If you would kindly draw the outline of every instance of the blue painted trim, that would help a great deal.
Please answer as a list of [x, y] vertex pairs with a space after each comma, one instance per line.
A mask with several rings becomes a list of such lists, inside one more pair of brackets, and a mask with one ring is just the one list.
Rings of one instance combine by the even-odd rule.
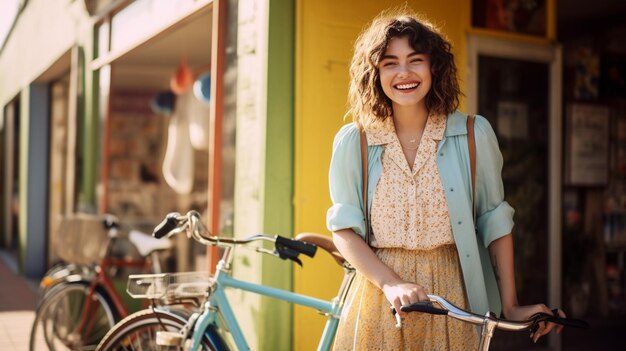
[[23, 259], [24, 272], [26, 276], [34, 278], [41, 278], [46, 270], [47, 248], [48, 188], [49, 160], [50, 96], [48, 84], [40, 84], [34, 83], [29, 86], [27, 108], [22, 108], [22, 115], [28, 114], [22, 118], [29, 120], [26, 124], [22, 123], [22, 128], [27, 127], [26, 134], [21, 134], [27, 136], [26, 174], [21, 176], [26, 176], [26, 212], [21, 220], [25, 222], [20, 226], [26, 230], [20, 232], [25, 244]]

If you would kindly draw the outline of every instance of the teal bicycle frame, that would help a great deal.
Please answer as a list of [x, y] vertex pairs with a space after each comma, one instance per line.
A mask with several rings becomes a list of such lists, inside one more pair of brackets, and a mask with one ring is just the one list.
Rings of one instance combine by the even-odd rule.
[[[225, 287], [254, 293], [294, 304], [313, 308], [328, 317], [322, 336], [318, 345], [318, 351], [329, 350], [334, 339], [343, 305], [350, 287], [356, 275], [356, 271], [338, 254], [330, 238], [315, 233], [304, 233], [293, 239], [259, 234], [243, 239], [236, 239], [211, 236], [201, 222], [199, 214], [195, 211], [189, 211], [184, 217], [176, 213], [168, 214], [165, 220], [154, 231], [155, 237], [171, 236], [183, 232], [203, 245], [223, 247], [224, 251], [216, 267], [216, 275], [210, 279], [207, 290], [208, 296], [204, 302], [202, 311], [194, 313], [180, 332], [187, 338], [191, 332], [191, 344], [189, 350], [197, 350], [203, 338], [213, 325], [216, 330], [228, 330], [238, 351], [250, 349], [225, 292]], [[316, 247], [322, 248], [330, 253], [338, 264], [342, 266], [345, 274], [337, 297], [328, 301], [280, 289], [235, 279], [231, 275], [231, 265], [233, 258], [233, 250], [236, 245], [245, 245], [255, 241], [269, 241], [274, 243], [276, 251], [271, 251], [257, 246], [257, 252], [270, 254], [300, 262], [297, 257], [300, 253], [313, 257]], [[207, 232], [209, 236], [202, 235]]]
[[[317, 349], [319, 351], [330, 350], [336, 331], [343, 303], [336, 298], [331, 302], [279, 289], [243, 281], [232, 278], [227, 271], [218, 270], [215, 279], [215, 286], [209, 299], [205, 304], [204, 312], [199, 317], [195, 324], [192, 337], [191, 350], [197, 350], [205, 332], [210, 325], [218, 325], [217, 313], [220, 313], [226, 327], [230, 333], [238, 350], [246, 350], [250, 349], [223, 288], [229, 287], [270, 297], [295, 304], [313, 308], [329, 316]], [[351, 280], [351, 274], [347, 273], [346, 278]]]

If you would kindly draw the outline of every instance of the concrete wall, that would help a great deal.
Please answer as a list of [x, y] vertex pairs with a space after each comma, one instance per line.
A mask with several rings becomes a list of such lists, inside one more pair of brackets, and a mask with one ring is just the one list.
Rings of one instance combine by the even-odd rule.
[[[21, 109], [19, 117], [20, 131], [16, 145], [20, 145], [20, 155], [12, 155], [18, 160], [19, 176], [19, 223], [21, 267], [28, 276], [35, 277], [40, 276], [45, 270], [47, 227], [48, 194], [49, 130], [49, 83], [69, 73], [71, 66], [70, 53], [73, 47], [81, 44], [89, 47], [91, 28], [91, 23], [82, 1], [61, 1], [29, 0], [26, 4], [22, 12], [17, 18], [13, 28], [0, 54], [0, 119], [5, 119], [2, 115], [5, 106], [20, 93]], [[8, 149], [4, 152], [15, 152]]]
[[91, 29], [89, 17], [85, 9], [83, 1], [63, 1], [29, 0], [22, 14], [18, 17], [15, 25], [0, 55], [0, 106], [4, 106], [23, 89], [49, 69], [51, 64], [68, 52], [75, 43], [91, 41]]

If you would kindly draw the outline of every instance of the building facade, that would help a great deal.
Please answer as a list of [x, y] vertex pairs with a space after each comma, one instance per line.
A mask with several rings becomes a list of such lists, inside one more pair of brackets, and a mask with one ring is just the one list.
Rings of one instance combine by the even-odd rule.
[[[344, 121], [352, 45], [361, 29], [382, 10], [406, 4], [432, 21], [451, 40], [464, 95], [460, 109], [486, 116], [496, 130], [505, 160], [504, 177], [507, 199], [516, 209], [516, 265], [523, 268], [516, 277], [521, 302], [562, 306], [576, 316], [623, 317], [625, 309], [624, 231], [626, 135], [624, 118], [623, 51], [616, 42], [624, 26], [616, 18], [625, 10], [622, 6], [580, 14], [556, 1], [440, 1], [186, 0], [168, 1], [146, 0], [15, 0], [16, 17], [0, 47], [0, 214], [2, 247], [17, 252], [24, 275], [39, 277], [55, 262], [55, 234], [61, 215], [77, 212], [114, 213], [130, 226], [148, 231], [170, 211], [200, 210], [212, 232], [240, 237], [259, 232], [289, 236], [299, 232], [325, 232], [325, 213], [330, 206], [327, 179], [333, 137]], [[315, 350], [326, 318], [311, 310], [247, 294], [231, 294], [237, 314], [253, 349]], [[321, 252], [301, 268], [267, 255], [240, 251], [234, 267], [235, 276], [330, 300], [339, 287], [343, 270]], [[174, 270], [208, 269], [218, 253], [199, 246], [177, 237]], [[494, 340], [496, 349], [527, 347], [527, 335]], [[210, 82], [204, 100], [193, 85], [208, 75]], [[580, 20], [596, 23], [590, 33], [575, 31]], [[555, 336], [537, 347], [561, 348], [561, 339]], [[602, 153], [601, 162], [585, 153], [585, 144]], [[589, 307], [592, 294], [599, 302], [599, 314]], [[593, 125], [594, 134], [579, 126]]]

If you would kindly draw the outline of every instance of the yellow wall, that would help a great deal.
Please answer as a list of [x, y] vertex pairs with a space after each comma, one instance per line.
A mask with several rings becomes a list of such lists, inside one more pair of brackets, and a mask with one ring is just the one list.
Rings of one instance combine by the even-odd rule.
[[[314, 0], [296, 0], [296, 73], [295, 170], [295, 192], [294, 199], [296, 232], [313, 231], [329, 234], [325, 228], [325, 213], [330, 204], [327, 180], [333, 137], [343, 123], [349, 122], [342, 119], [346, 109], [349, 74], [348, 67], [352, 52], [352, 46], [360, 30], [383, 9], [404, 4], [404, 1]], [[409, 6], [423, 14], [441, 28], [452, 41], [459, 71], [459, 77], [464, 77], [466, 72], [465, 34], [470, 22], [470, 2], [461, 0], [425, 0], [421, 1], [408, 1]], [[305, 260], [303, 269], [295, 268], [294, 287], [295, 291], [329, 299], [336, 295], [343, 272], [325, 253], [320, 252], [314, 260]], [[326, 319], [309, 309], [296, 306], [294, 316], [294, 350], [315, 350]]]

